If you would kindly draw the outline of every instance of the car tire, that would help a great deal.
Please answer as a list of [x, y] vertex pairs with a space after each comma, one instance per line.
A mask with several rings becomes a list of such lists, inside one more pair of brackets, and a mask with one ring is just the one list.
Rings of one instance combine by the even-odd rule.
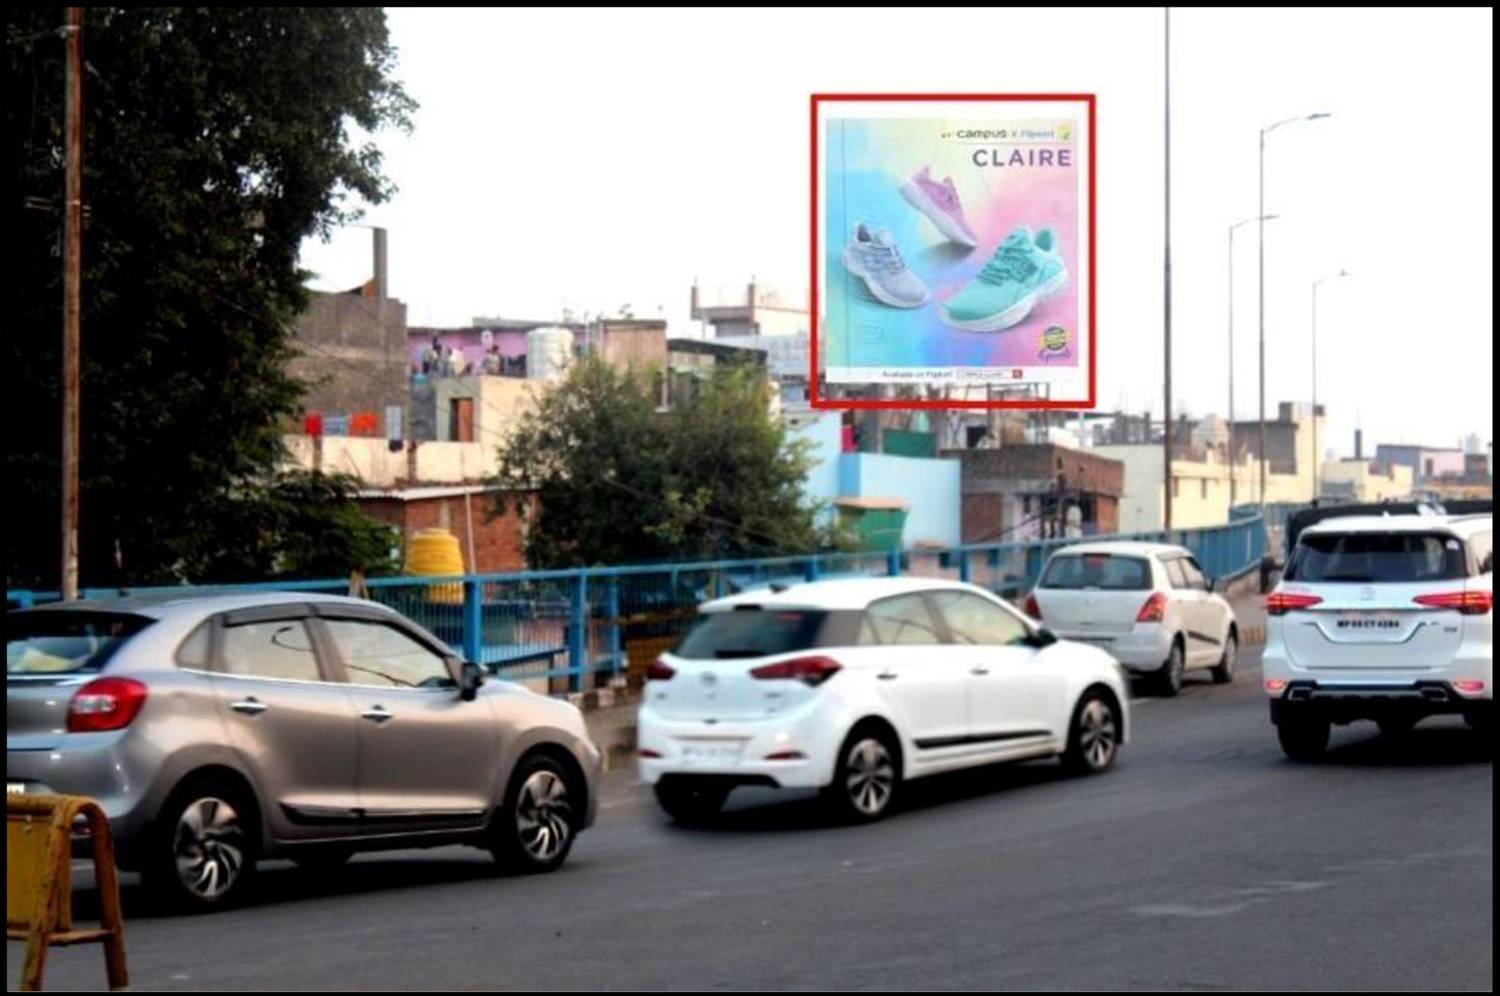
[[554, 871], [565, 862], [577, 833], [582, 799], [567, 770], [558, 760], [544, 754], [536, 754], [523, 759], [513, 774], [501, 808], [493, 817], [489, 835], [489, 849], [500, 866], [519, 873], [542, 873]]
[[721, 810], [730, 792], [730, 787], [705, 783], [664, 778], [654, 786], [654, 793], [659, 806], [679, 825], [688, 827], [701, 826], [711, 821]]
[[1332, 726], [1328, 720], [1314, 717], [1283, 716], [1277, 725], [1278, 740], [1287, 758], [1300, 762], [1309, 762], [1318, 760], [1325, 754]]
[[1238, 639], [1237, 634], [1232, 628], [1226, 638], [1223, 654], [1218, 664], [1213, 667], [1211, 671], [1212, 680], [1217, 684], [1227, 684], [1233, 682], [1238, 645]]
[[1174, 697], [1181, 691], [1186, 666], [1184, 645], [1182, 639], [1176, 638], [1173, 643], [1167, 659], [1155, 677], [1155, 689], [1158, 695], [1165, 697]]
[[175, 912], [205, 912], [230, 907], [243, 897], [254, 874], [258, 852], [258, 809], [250, 794], [234, 782], [220, 778], [197, 778], [176, 788], [146, 834], [140, 860], [140, 871], [146, 892], [156, 904]]
[[899, 789], [901, 780], [898, 749], [890, 732], [877, 726], [866, 725], [855, 728], [841, 746], [832, 782], [823, 791], [825, 803], [837, 821], [851, 823], [865, 823], [877, 821], [888, 813]]
[[1075, 708], [1071, 717], [1067, 747], [1062, 757], [1063, 766], [1072, 774], [1083, 775], [1102, 773], [1112, 766], [1118, 754], [1122, 727], [1119, 708], [1110, 697], [1098, 689], [1087, 691]]

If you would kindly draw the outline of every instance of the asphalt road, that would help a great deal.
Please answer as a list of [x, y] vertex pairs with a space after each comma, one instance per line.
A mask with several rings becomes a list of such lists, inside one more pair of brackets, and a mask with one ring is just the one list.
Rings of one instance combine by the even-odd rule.
[[[151, 918], [131, 885], [125, 891], [130, 969], [138, 989], [781, 989], [786, 988], [1245, 989], [1491, 989], [1493, 985], [1492, 746], [1455, 722], [1430, 720], [1402, 742], [1381, 741], [1371, 725], [1339, 729], [1328, 761], [1308, 767], [1282, 760], [1258, 688], [1257, 650], [1249, 649], [1233, 686], [1216, 687], [1199, 678], [1178, 699], [1137, 702], [1134, 735], [1111, 774], [1075, 781], [1049, 762], [997, 768], [910, 785], [903, 811], [874, 827], [828, 827], [808, 801], [747, 792], [714, 829], [690, 831], [669, 824], [638, 785], [614, 782], [598, 825], [581, 838], [565, 870], [546, 878], [507, 878], [493, 872], [484, 854], [457, 849], [364, 856], [332, 875], [315, 879], [285, 863], [265, 866], [258, 899], [247, 908], [199, 918]], [[48, 989], [99, 987], [103, 957], [92, 948], [55, 951], [48, 967]], [[8, 981], [15, 987], [23, 949], [9, 944]]]

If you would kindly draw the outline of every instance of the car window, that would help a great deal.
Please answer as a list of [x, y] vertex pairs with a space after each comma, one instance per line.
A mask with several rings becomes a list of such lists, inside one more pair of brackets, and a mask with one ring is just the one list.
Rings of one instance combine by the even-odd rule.
[[345, 667], [350, 684], [402, 688], [434, 688], [451, 687], [454, 683], [445, 658], [397, 629], [381, 623], [347, 620], [325, 620], [325, 625]]
[[929, 645], [943, 643], [937, 625], [924, 598], [916, 594], [886, 598], [871, 604], [867, 611], [867, 617], [876, 638], [881, 645]]
[[285, 680], [322, 681], [316, 655], [305, 623], [301, 620], [278, 620], [227, 626], [224, 630], [220, 658], [222, 671], [228, 674]]
[[675, 656], [687, 659], [723, 659], [767, 656], [825, 647], [848, 646], [854, 643], [858, 614], [850, 611], [763, 608], [759, 606], [743, 606], [729, 611], [716, 611], [703, 614], [673, 652]]
[[112, 655], [131, 637], [152, 623], [150, 618], [120, 613], [73, 611], [8, 612], [6, 619], [7, 651], [7, 674], [39, 674], [92, 673], [100, 671]]
[[1315, 583], [1406, 583], [1461, 579], [1468, 575], [1467, 557], [1462, 541], [1450, 534], [1434, 533], [1325, 533], [1302, 536], [1285, 574], [1285, 580]]
[[1163, 561], [1171, 586], [1175, 589], [1182, 590], [1190, 587], [1181, 557]]
[[1061, 555], [1052, 558], [1039, 585], [1045, 589], [1060, 589], [1145, 590], [1151, 587], [1151, 574], [1149, 565], [1143, 558], [1094, 553]]
[[934, 603], [946, 622], [955, 642], [965, 644], [997, 646], [1022, 642], [1029, 634], [1027, 626], [1011, 613], [990, 601], [970, 592], [952, 591], [939, 591], [931, 594]]
[[1474, 534], [1469, 541], [1471, 556], [1476, 569], [1480, 574], [1492, 572], [1492, 564], [1490, 560], [1493, 551], [1492, 536], [1491, 530]]
[[212, 627], [210, 621], [205, 621], [195, 628], [178, 648], [175, 658], [179, 667], [206, 671], [210, 666], [210, 643]]
[[1177, 562], [1181, 565], [1184, 577], [1188, 587], [1193, 588], [1206, 589], [1210, 587], [1207, 577], [1193, 558], [1183, 558]]

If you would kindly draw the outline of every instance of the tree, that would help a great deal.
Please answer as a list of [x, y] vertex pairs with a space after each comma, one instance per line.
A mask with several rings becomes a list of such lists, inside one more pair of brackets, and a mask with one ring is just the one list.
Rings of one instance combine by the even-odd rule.
[[[85, 585], [218, 579], [217, 569], [235, 560], [203, 557], [241, 520], [264, 513], [245, 506], [276, 493], [282, 434], [302, 389], [286, 372], [292, 319], [305, 304], [304, 278], [296, 265], [300, 241], [354, 217], [356, 198], [376, 204], [391, 194], [377, 147], [366, 137], [388, 126], [408, 127], [412, 103], [391, 75], [394, 59], [383, 12], [376, 8], [88, 8], [85, 15], [84, 282], [81, 471], [81, 574]], [[12, 431], [7, 454], [13, 529], [8, 583], [51, 586], [57, 580], [60, 454], [61, 212], [63, 55], [60, 8], [9, 8], [5, 15], [4, 146], [18, 187], [6, 226], [11, 252], [12, 321], [4, 352]], [[347, 507], [330, 505], [327, 531], [348, 523]], [[271, 565], [247, 554], [238, 566], [249, 572]], [[309, 529], [303, 540], [320, 542], [327, 530]], [[327, 483], [312, 488], [309, 500], [327, 492]]]
[[811, 552], [830, 539], [816, 525], [819, 509], [801, 493], [808, 457], [769, 413], [769, 388], [758, 370], [715, 369], [702, 383], [694, 399], [669, 413], [657, 413], [647, 378], [591, 358], [580, 363], [527, 413], [502, 448], [497, 482], [502, 490], [491, 506], [498, 515], [512, 505], [528, 518], [526, 559], [532, 567], [544, 568]]

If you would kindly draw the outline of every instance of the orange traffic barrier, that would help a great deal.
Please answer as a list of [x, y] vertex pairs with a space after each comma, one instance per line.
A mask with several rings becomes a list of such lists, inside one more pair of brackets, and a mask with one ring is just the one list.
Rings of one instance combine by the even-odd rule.
[[[70, 796], [7, 794], [7, 940], [26, 940], [27, 948], [21, 991], [40, 991], [48, 947], [98, 942], [104, 946], [107, 980], [112, 991], [127, 988], [128, 980], [116, 866], [108, 822], [98, 804], [88, 799]], [[75, 823], [81, 818], [87, 825], [91, 837], [95, 875], [101, 910], [101, 929], [76, 930], [72, 925], [71, 840]]]

